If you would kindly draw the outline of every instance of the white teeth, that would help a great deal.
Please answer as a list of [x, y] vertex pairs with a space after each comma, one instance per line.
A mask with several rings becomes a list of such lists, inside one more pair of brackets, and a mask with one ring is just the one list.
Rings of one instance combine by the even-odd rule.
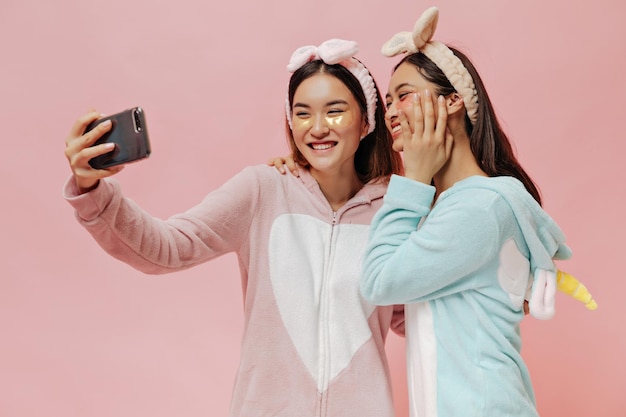
[[327, 143], [323, 144], [311, 144], [312, 148], [316, 150], [324, 150], [333, 147], [333, 144]]
[[395, 132], [393, 133], [400, 131], [401, 129], [401, 125], [397, 125], [392, 128], [392, 132]]

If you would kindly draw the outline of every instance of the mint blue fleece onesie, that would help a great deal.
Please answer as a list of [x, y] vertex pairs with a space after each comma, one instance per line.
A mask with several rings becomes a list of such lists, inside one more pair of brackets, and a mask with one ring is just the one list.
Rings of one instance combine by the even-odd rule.
[[524, 188], [521, 182], [511, 177], [490, 178], [477, 176], [466, 178], [441, 194], [433, 206], [435, 187], [394, 175], [391, 180], [383, 205], [373, 219], [365, 260], [361, 290], [367, 300], [379, 305], [406, 304], [407, 369], [411, 417], [537, 416], [534, 395], [528, 370], [520, 355], [521, 341], [519, 324], [524, 317], [523, 302], [532, 282], [532, 272], [537, 268], [555, 271], [553, 259], [567, 259], [572, 255], [561, 230]]

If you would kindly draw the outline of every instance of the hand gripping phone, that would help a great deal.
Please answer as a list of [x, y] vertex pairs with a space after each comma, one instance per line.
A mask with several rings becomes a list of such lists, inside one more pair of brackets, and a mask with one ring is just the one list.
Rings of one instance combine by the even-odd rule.
[[86, 128], [85, 133], [91, 130], [101, 123], [107, 120], [111, 120], [112, 124], [111, 129], [96, 141], [93, 146], [110, 142], [115, 144], [115, 148], [110, 152], [92, 158], [88, 163], [95, 169], [103, 169], [147, 158], [151, 152], [144, 111], [139, 107], [134, 107], [112, 115], [101, 118], [89, 124]]

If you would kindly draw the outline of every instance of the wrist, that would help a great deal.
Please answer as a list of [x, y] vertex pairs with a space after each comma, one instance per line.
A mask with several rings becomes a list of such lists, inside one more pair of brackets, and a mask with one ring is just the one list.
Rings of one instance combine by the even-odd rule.
[[99, 184], [99, 179], [94, 182], [84, 183], [82, 183], [75, 179], [76, 183], [77, 189], [80, 195], [81, 194], [87, 193], [89, 192], [96, 188]]
[[405, 170], [405, 174], [404, 176], [409, 179], [423, 183], [429, 185], [432, 183], [432, 175], [431, 175], [417, 171]]

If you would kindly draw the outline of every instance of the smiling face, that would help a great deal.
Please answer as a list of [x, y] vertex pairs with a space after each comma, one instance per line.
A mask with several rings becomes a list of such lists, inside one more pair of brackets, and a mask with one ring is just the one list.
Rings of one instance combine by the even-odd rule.
[[[403, 113], [406, 117], [411, 127], [413, 124], [414, 98], [417, 93], [423, 94], [427, 88], [434, 95], [438, 90], [437, 85], [428, 81], [424, 78], [413, 64], [404, 62], [400, 65], [393, 74], [390, 80], [388, 92], [386, 96], [386, 106], [385, 121], [387, 128], [391, 133], [393, 141], [393, 149], [397, 152], [403, 151], [403, 132], [400, 124], [399, 113]], [[434, 107], [436, 118], [437, 107]]]
[[324, 73], [318, 73], [304, 80], [298, 87], [295, 92], [292, 103], [292, 129], [294, 144], [310, 165], [312, 173], [316, 171], [327, 173], [334, 171], [344, 174], [348, 172], [354, 172], [354, 157], [361, 138], [367, 134], [367, 124], [358, 104], [352, 93], [337, 77]]

